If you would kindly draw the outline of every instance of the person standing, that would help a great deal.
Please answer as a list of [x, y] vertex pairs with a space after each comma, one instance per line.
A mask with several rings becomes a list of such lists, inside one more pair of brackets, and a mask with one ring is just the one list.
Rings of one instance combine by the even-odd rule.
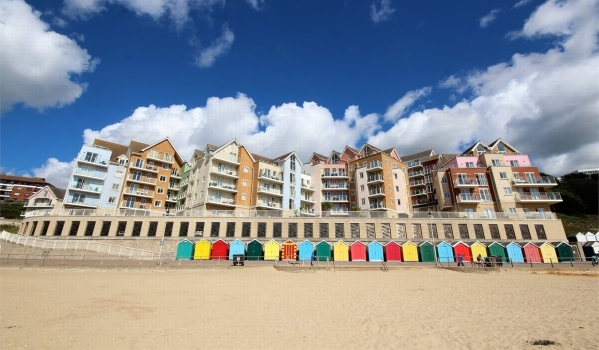
[[592, 261], [592, 265], [593, 267], [599, 264], [598, 258], [596, 254], [591, 257]]
[[311, 257], [311, 266], [313, 266], [315, 261], [316, 261], [316, 256], [314, 251], [313, 250]]

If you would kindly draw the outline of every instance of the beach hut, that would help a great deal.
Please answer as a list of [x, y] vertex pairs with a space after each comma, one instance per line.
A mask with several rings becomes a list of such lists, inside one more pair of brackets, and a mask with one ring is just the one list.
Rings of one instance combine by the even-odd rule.
[[291, 240], [287, 240], [282, 246], [281, 253], [281, 260], [297, 260], [297, 245], [293, 242]]
[[318, 261], [327, 261], [331, 260], [331, 245], [327, 242], [323, 240], [324, 241], [322, 241], [316, 245], [316, 256]]
[[587, 232], [585, 235], [586, 241], [588, 242], [592, 242], [597, 241], [597, 236], [594, 234], [590, 232]]
[[522, 263], [524, 262], [524, 258], [521, 246], [515, 243], [516, 242], [510, 242], [506, 247], [507, 254], [509, 261], [513, 262], [514, 263]]
[[[480, 254], [483, 259], [488, 256], [487, 255], [487, 250], [485, 246], [481, 243], [477, 241], [476, 242], [470, 245], [470, 247], [471, 257], [467, 257], [474, 260], [475, 261], [479, 254]], [[464, 261], [467, 261], [465, 256]]]
[[299, 244], [299, 256], [298, 260], [303, 261], [310, 261], [315, 249], [314, 248], [314, 244], [307, 240], [304, 240], [303, 242]]
[[[247, 246], [246, 260], [251, 260], [255, 261], [260, 260], [263, 258], [263, 247], [262, 245], [259, 241], [255, 240], [250, 241]], [[277, 255], [278, 257], [278, 252]]]
[[554, 247], [549, 243], [547, 242], [543, 242], [543, 243], [539, 245], [540, 255], [541, 253], [541, 259], [543, 263], [556, 263], [559, 261]]
[[470, 262], [471, 260], [471, 256], [470, 258], [471, 253], [470, 248], [465, 242], [459, 241], [454, 243], [453, 244], [453, 253], [455, 261], [457, 262], [457, 257], [461, 255], [463, 257], [463, 261], [466, 262]]
[[368, 244], [367, 250], [368, 254], [368, 261], [383, 261], [384, 259], [383, 252], [383, 248], [382, 244], [375, 240]]
[[421, 243], [420, 243], [419, 247], [420, 259], [421, 262], [435, 262], [435, 254], [433, 245], [430, 242], [426, 241]]
[[502, 261], [507, 261], [506, 258], [505, 247], [497, 242], [492, 242], [488, 247], [488, 252], [489, 256], [500, 256], [502, 257]]
[[218, 240], [212, 244], [212, 249], [210, 257], [211, 257], [211, 260], [226, 260], [228, 257], [229, 246], [224, 240], [220, 239]]
[[540, 263], [542, 262], [541, 255], [539, 248], [537, 245], [531, 242], [527, 242], [529, 243], [516, 243], [521, 246], [524, 254], [525, 262], [530, 263]]
[[356, 241], [350, 245], [349, 249], [349, 253], [351, 261], [366, 261], [366, 247], [363, 243], [359, 241]]
[[406, 241], [402, 246], [403, 260], [405, 262], [418, 262], [419, 260], [418, 252], [418, 248], [416, 244], [410, 241]]
[[555, 246], [555, 249], [558, 259], [559, 262], [567, 262], [574, 261], [574, 252], [572, 248], [568, 242], [556, 242], [552, 244]]
[[229, 246], [229, 260], [232, 260], [234, 255], [238, 255], [240, 254], [245, 256], [246, 252], [246, 247], [245, 245], [242, 241], [238, 240], [234, 240], [236, 241], [231, 242]]
[[585, 233], [580, 232], [575, 235], [577, 242], [583, 243], [587, 242], [587, 238]]
[[437, 254], [439, 261], [439, 262], [443, 263], [454, 262], [454, 258], [453, 249], [452, 245], [446, 242], [442, 242], [437, 245]]
[[401, 246], [397, 243], [393, 241], [391, 241], [384, 245], [384, 248], [385, 260], [389, 262], [390, 261], [402, 261], [402, 253]]
[[586, 242], [583, 246], [582, 248], [584, 255], [587, 259], [584, 260], [590, 261], [590, 258], [594, 255], [598, 255], [599, 253], [599, 242]]
[[349, 261], [349, 247], [346, 243], [342, 241], [337, 241], [333, 246], [333, 259], [336, 261]]
[[271, 240], [264, 245], [264, 260], [279, 260], [280, 254], [280, 246], [276, 241], [272, 240]]
[[201, 241], [196, 242], [194, 250], [194, 260], [209, 260], [212, 246], [211, 243], [204, 239], [200, 240]]
[[194, 246], [193, 242], [189, 241], [188, 239], [184, 239], [177, 244], [176, 259], [177, 260], [192, 260], [192, 259], [194, 255]]

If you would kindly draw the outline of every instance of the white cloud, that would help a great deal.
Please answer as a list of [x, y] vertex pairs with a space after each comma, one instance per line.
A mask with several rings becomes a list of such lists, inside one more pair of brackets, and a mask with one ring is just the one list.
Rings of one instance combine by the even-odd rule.
[[81, 96], [87, 85], [73, 81], [74, 77], [85, 72], [92, 72], [99, 61], [93, 58], [73, 40], [65, 36], [49, 30], [49, 25], [40, 19], [40, 13], [34, 10], [22, 0], [7, 0], [0, 2], [0, 16], [2, 24], [0, 28], [0, 41], [2, 45], [0, 52], [0, 78], [1, 111], [9, 110], [14, 104], [21, 103], [33, 108], [42, 109], [50, 107], [60, 107], [71, 103]]
[[376, 2], [371, 4], [371, 19], [376, 23], [389, 20], [391, 16], [395, 11], [391, 6], [390, 0], [380, 0], [380, 7], [377, 8]]
[[599, 162], [599, 155], [596, 151], [599, 145], [599, 83], [599, 54], [597, 38], [599, 31], [599, 9], [596, 1], [579, 0], [566, 2], [549, 0], [534, 11], [519, 33], [519, 37], [529, 39], [550, 35], [556, 38], [556, 47], [542, 53], [515, 54], [510, 61], [497, 64], [482, 71], [470, 73], [462, 77], [452, 76], [440, 84], [449, 87], [454, 86], [459, 89], [465, 85], [474, 92], [473, 98], [442, 109], [426, 109], [401, 119], [389, 130], [380, 132], [369, 139], [373, 144], [385, 147], [397, 146], [400, 154], [410, 154], [433, 146], [437, 152], [449, 153], [458, 152], [462, 146], [476, 140], [490, 142], [501, 136], [524, 153], [530, 155], [541, 170], [558, 175], [583, 167], [596, 167]]
[[479, 19], [479, 24], [481, 28], [485, 28], [492, 22], [496, 19], [500, 11], [500, 9], [493, 9], [490, 13], [486, 15]]
[[526, 5], [532, 1], [533, 0], [521, 0], [517, 2], [513, 7], [514, 8], [518, 8], [523, 6]]
[[253, 9], [258, 11], [262, 9], [264, 5], [264, 1], [266, 0], [246, 0], [247, 2]]
[[68, 184], [69, 179], [72, 172], [73, 167], [75, 163], [75, 159], [70, 162], [62, 162], [54, 158], [49, 158], [41, 167], [33, 169], [33, 177], [40, 177], [45, 179], [49, 183], [53, 185], [58, 188], [66, 189]]
[[208, 47], [201, 50], [196, 58], [196, 65], [202, 68], [210, 67], [215, 61], [218, 57], [223, 55], [228, 52], [228, 51], [232, 45], [235, 38], [234, 33], [225, 25], [223, 29], [222, 35], [216, 40]]
[[390, 121], [395, 121], [401, 117], [414, 102], [420, 98], [425, 96], [429, 94], [432, 90], [429, 86], [421, 89], [410, 91], [388, 108], [384, 116], [385, 120]]

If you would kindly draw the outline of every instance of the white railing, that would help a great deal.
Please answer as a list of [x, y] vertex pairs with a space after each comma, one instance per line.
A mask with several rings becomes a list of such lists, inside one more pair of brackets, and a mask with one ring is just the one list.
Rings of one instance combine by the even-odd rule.
[[4, 231], [0, 235], [1, 239], [10, 243], [44, 249], [61, 250], [69, 249], [90, 251], [112, 255], [126, 257], [133, 259], [146, 260], [152, 260], [156, 259], [156, 252], [123, 246], [102, 243], [88, 240], [49, 240], [15, 234]]
[[[51, 216], [89, 216], [106, 217], [135, 216], [160, 217], [166, 215], [164, 211], [146, 210], [138, 210], [125, 208], [116, 210], [108, 209], [42, 209], [30, 211], [25, 213], [25, 218]], [[532, 212], [527, 213], [521, 212], [514, 213], [494, 212], [490, 212], [487, 214], [483, 212], [431, 212], [432, 219], [488, 219], [491, 217], [502, 220], [557, 220], [556, 214], [551, 212], [546, 212], [542, 213]], [[234, 217], [257, 217], [270, 215], [273, 211], [263, 210], [227, 210], [209, 211], [188, 209], [168, 214], [172, 216], [197, 217], [229, 216]], [[391, 211], [386, 211], [384, 217], [390, 218], [411, 219], [421, 218], [428, 219], [428, 211], [416, 211], [412, 213], [399, 213]], [[349, 211], [349, 216], [362, 217], [380, 217], [380, 212], [371, 212], [367, 211]], [[295, 210], [283, 210], [279, 216], [291, 217], [295, 216]], [[318, 217], [324, 217], [329, 216], [328, 211], [319, 212], [315, 211], [310, 213]], [[377, 209], [384, 208], [384, 206], [377, 207], [372, 209]], [[214, 215], [213, 212], [219, 212], [219, 215]], [[260, 202], [267, 204], [267, 202]]]
[[535, 193], [526, 192], [524, 193], [516, 193], [516, 201], [528, 201], [532, 202], [541, 201], [562, 201], [561, 194], [557, 192], [553, 192]]
[[513, 178], [512, 181], [515, 186], [522, 185], [522, 186], [531, 185], [540, 185], [544, 186], [557, 185], [557, 181], [556, 181], [555, 177], [549, 176], [543, 176], [539, 178], [529, 178], [529, 177], [522, 179]]
[[138, 176], [130, 174], [127, 178], [128, 181], [139, 182], [146, 184], [150, 184], [155, 185], [156, 183], [156, 178], [148, 178], [145, 176], [138, 175], [140, 176]]
[[211, 171], [215, 173], [223, 174], [231, 176], [238, 176], [238, 175], [237, 171], [231, 169], [221, 168], [223, 169], [216, 167], [212, 167]]

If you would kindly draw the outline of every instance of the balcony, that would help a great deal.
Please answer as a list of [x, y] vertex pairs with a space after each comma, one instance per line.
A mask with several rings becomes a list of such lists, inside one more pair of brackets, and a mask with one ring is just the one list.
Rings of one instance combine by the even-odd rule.
[[147, 190], [131, 188], [126, 188], [125, 190], [125, 194], [133, 196], [135, 196], [147, 198], [152, 198], [154, 194], [154, 190]]
[[431, 202], [425, 199], [420, 199], [422, 200], [418, 200], [412, 201], [412, 204], [413, 206], [426, 205], [430, 203]]
[[561, 194], [557, 192], [552, 192], [534, 193], [527, 192], [523, 193], [518, 193], [515, 195], [516, 201], [523, 202], [534, 203], [532, 202], [545, 203], [555, 203], [562, 202]]
[[239, 157], [235, 154], [231, 154], [227, 156], [226, 154], [216, 154], [215, 156], [214, 154], [213, 162], [216, 160], [226, 162], [232, 164], [239, 165]]
[[87, 184], [80, 184], [74, 183], [76, 184], [70, 184], [69, 188], [76, 191], [97, 194], [101, 193], [103, 185]]
[[409, 178], [423, 176], [425, 175], [423, 171], [421, 170], [419, 171], [414, 171], [408, 172], [408, 176]]
[[479, 194], [471, 194], [462, 193], [457, 196], [456, 197], [456, 201], [459, 203], [479, 203], [483, 202], [483, 200]]
[[376, 175], [371, 175], [367, 177], [367, 183], [369, 184], [380, 183], [384, 182], [384, 178], [382, 174], [374, 174]]
[[169, 183], [168, 188], [169, 189], [173, 190], [177, 190], [178, 192], [179, 188], [179, 184], [177, 183]]
[[97, 198], [86, 198], [83, 200], [74, 200], [70, 198], [65, 201], [65, 205], [66, 204], [74, 206], [78, 206], [92, 208], [98, 207], [97, 206], [99, 199]]
[[186, 179], [179, 182], [181, 188], [183, 188], [189, 184], [189, 179], [186, 178]]
[[177, 169], [173, 169], [173, 171], [171, 171], [170, 177], [172, 178], [179, 179], [181, 178], [181, 174], [179, 170]]
[[328, 213], [333, 216], [340, 215], [349, 215], [349, 213], [347, 209], [340, 208], [338, 209], [331, 209]]
[[236, 185], [226, 184], [219, 183], [215, 181], [210, 181], [209, 183], [209, 187], [212, 188], [222, 190], [229, 192], [237, 192], [237, 187]]
[[28, 203], [23, 206], [26, 208], [47, 208], [55, 206], [52, 200], [46, 201], [40, 201], [38, 202], [37, 200], [30, 204]]
[[147, 203], [142, 204], [142, 203], [137, 202], [133, 202], [125, 200], [120, 202], [120, 208], [137, 209], [148, 210], [150, 209], [150, 205]]
[[425, 190], [421, 190], [417, 191], [413, 191], [411, 192], [411, 196], [415, 196], [426, 195], [428, 192]]
[[346, 184], [342, 183], [343, 184], [325, 184], [324, 187], [326, 189], [347, 189]]
[[367, 168], [366, 171], [369, 172], [381, 170], [383, 169], [382, 162], [379, 161], [373, 162], [372, 161], [367, 164]]
[[220, 174], [228, 177], [237, 178], [238, 176], [238, 172], [235, 170], [223, 168], [216, 167], [212, 167], [211, 172], [214, 173]]
[[301, 187], [303, 188], [313, 192], [314, 191], [314, 187], [303, 181], [302, 180]]
[[164, 163], [173, 164], [174, 162], [174, 156], [170, 154], [161, 152], [149, 152], [148, 156], [147, 154], [147, 159], [149, 159], [157, 161]]
[[109, 159], [105, 159], [101, 157], [97, 156], [93, 157], [88, 157], [88, 153], [86, 152], [84, 153], [80, 153], [80, 154], [77, 159], [79, 163], [88, 164], [104, 167], [108, 168]]
[[386, 209], [386, 203], [382, 202], [378, 202], [370, 204], [370, 210], [381, 210]]
[[424, 186], [425, 184], [426, 183], [422, 180], [418, 180], [416, 181], [411, 181], [410, 184], [411, 187], [420, 186]]
[[265, 173], [260, 172], [259, 177], [259, 179], [265, 180], [272, 181], [279, 183], [282, 183], [283, 181], [282, 177], [280, 176], [268, 175]]
[[214, 204], [216, 204], [226, 206], [234, 207], [236, 206], [235, 201], [234, 199], [225, 198], [221, 198], [213, 196], [208, 196], [208, 202]]
[[282, 209], [282, 204], [278, 202], [269, 202], [260, 200], [260, 201], [257, 202], [257, 207], [265, 208], [278, 209]]
[[164, 200], [167, 202], [177, 202], [177, 196], [169, 196]]
[[81, 177], [96, 179], [100, 179], [102, 180], [106, 178], [106, 171], [86, 170], [80, 168], [76, 168], [75, 173], [76, 176]]
[[454, 181], [454, 187], [457, 188], [471, 188], [481, 186], [487, 186], [487, 181], [484, 179], [474, 179], [462, 178], [458, 178], [458, 179]]
[[137, 165], [132, 163], [129, 168], [142, 170], [144, 171], [154, 173], [158, 173], [159, 169], [158, 167], [149, 165]]
[[133, 175], [131, 174], [127, 177], [127, 181], [137, 183], [155, 185], [156, 183], [156, 178], [148, 178], [144, 176]]
[[322, 174], [322, 178], [346, 178], [349, 176], [344, 172], [326, 172], [326, 171]]
[[383, 189], [372, 189], [374, 190], [369, 190], [369, 197], [378, 197], [385, 196], [385, 193]]
[[267, 187], [261, 186], [257, 188], [258, 193], [260, 193], [278, 196], [283, 196], [282, 191], [277, 189], [277, 190]]
[[540, 187], [547, 188], [557, 186], [557, 182], [555, 178], [550, 176], [543, 176], [539, 178], [532, 178], [528, 177], [525, 179], [519, 179], [513, 178], [512, 181], [514, 187]]
[[348, 202], [348, 197], [346, 196], [324, 196], [324, 200], [328, 202]]
[[407, 164], [409, 169], [411, 168], [422, 167], [422, 165], [420, 161], [418, 160], [419, 161], [408, 162]]
[[314, 201], [312, 197], [307, 197], [303, 196], [302, 198], [301, 196], [301, 201], [303, 202], [314, 203]]

